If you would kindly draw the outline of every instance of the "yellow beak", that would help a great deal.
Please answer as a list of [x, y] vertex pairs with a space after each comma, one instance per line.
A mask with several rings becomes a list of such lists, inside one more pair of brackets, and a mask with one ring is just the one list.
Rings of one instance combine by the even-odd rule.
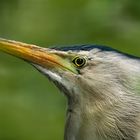
[[0, 39], [0, 50], [15, 56], [23, 59], [32, 63], [37, 64], [45, 68], [49, 68], [60, 67], [64, 69], [66, 69], [74, 73], [75, 73], [75, 69], [67, 62], [58, 55], [54, 54], [51, 49], [43, 48], [33, 45], [19, 42], [15, 41], [8, 40], [4, 39]]

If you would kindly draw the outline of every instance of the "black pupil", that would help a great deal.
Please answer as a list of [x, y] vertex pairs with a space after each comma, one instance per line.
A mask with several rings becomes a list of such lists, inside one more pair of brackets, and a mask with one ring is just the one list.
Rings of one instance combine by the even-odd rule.
[[76, 62], [78, 65], [82, 65], [84, 62], [85, 61], [81, 58], [78, 58]]

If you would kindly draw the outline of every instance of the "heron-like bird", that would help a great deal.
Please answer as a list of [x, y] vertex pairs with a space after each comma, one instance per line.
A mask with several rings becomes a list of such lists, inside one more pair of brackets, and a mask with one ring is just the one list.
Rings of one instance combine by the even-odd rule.
[[68, 100], [67, 119], [65, 128], [65, 132], [64, 139], [67, 140], [140, 140], [140, 58], [134, 57], [104, 46], [94, 45], [83, 45], [49, 49], [50, 48], [42, 48], [37, 46], [9, 40], [4, 39], [0, 39], [0, 50], [20, 58], [30, 63], [31, 64], [48, 78], [53, 81], [58, 88], [65, 94]]

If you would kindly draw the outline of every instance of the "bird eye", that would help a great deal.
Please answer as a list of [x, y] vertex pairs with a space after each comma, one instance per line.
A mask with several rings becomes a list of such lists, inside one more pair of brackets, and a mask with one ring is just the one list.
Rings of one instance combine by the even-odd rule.
[[80, 57], [79, 56], [75, 57], [72, 61], [74, 64], [74, 65], [80, 68], [84, 66], [86, 63], [86, 59], [84, 57]]

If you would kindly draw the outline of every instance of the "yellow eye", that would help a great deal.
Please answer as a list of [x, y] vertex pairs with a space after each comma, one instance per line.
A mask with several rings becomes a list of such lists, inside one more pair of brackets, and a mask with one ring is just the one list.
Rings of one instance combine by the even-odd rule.
[[76, 57], [71, 61], [75, 64], [74, 65], [80, 68], [84, 66], [86, 63], [87, 62], [86, 58], [78, 56]]

